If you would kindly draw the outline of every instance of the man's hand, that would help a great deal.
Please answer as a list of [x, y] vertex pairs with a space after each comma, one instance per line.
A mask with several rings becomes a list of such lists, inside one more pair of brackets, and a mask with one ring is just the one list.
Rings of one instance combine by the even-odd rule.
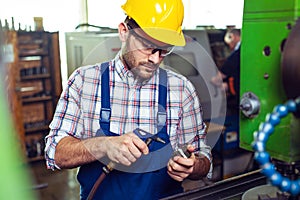
[[221, 86], [223, 82], [222, 76], [220, 72], [217, 72], [219, 73], [211, 78], [211, 83], [216, 86], [221, 87]]
[[226, 77], [226, 76], [219, 71], [218, 71], [217, 75], [213, 76], [210, 81], [213, 85], [222, 89], [225, 91], [229, 90], [228, 89], [228, 85], [227, 83], [223, 81]]
[[100, 159], [106, 156], [115, 163], [119, 163], [128, 166], [132, 164], [138, 158], [143, 154], [148, 154], [149, 150], [145, 142], [132, 132], [119, 136], [115, 136], [109, 137], [107, 136], [95, 137], [82, 140], [69, 136], [61, 139], [57, 146], [55, 154], [55, 161], [57, 165], [61, 168], [72, 168], [87, 164]]
[[131, 132], [120, 136], [108, 137], [106, 141], [105, 140], [106, 153], [109, 159], [113, 162], [122, 164], [128, 166], [135, 162], [142, 154], [148, 154], [149, 150], [147, 146], [144, 141], [143, 141], [135, 134]]
[[[182, 181], [186, 178], [194, 171], [195, 159], [196, 159], [194, 153], [192, 153], [190, 157], [191, 158], [184, 158], [180, 156], [175, 156], [170, 159], [167, 165], [168, 173], [174, 180], [178, 181]], [[188, 146], [188, 150], [189, 152], [193, 152], [194, 148], [193, 146]]]
[[[210, 162], [208, 158], [202, 155], [196, 155], [192, 153], [190, 158], [184, 158], [180, 156], [176, 156], [170, 159], [167, 165], [168, 173], [173, 179], [178, 181], [182, 181], [186, 178], [188, 178], [194, 180], [198, 180], [203, 177], [204, 177], [208, 174], [210, 167]], [[190, 145], [186, 148], [188, 148], [189, 152], [193, 152], [195, 148]]]

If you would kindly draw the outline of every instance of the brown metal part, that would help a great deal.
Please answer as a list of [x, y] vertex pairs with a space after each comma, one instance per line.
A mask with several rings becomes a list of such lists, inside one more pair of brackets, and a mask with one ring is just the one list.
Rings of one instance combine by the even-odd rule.
[[300, 17], [296, 22], [295, 26], [292, 29], [288, 37], [284, 46], [281, 62], [281, 66], [282, 76], [283, 86], [286, 94], [289, 99], [294, 99], [299, 96], [300, 96]]

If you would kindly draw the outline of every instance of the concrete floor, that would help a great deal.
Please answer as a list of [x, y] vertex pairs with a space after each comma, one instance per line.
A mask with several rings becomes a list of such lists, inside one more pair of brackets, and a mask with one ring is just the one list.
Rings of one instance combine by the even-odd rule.
[[36, 194], [38, 200], [79, 200], [79, 185], [77, 182], [76, 175], [77, 169], [68, 170], [54, 171], [46, 169], [45, 161], [39, 161], [37, 162], [30, 163], [30, 171], [33, 183], [33, 189]]

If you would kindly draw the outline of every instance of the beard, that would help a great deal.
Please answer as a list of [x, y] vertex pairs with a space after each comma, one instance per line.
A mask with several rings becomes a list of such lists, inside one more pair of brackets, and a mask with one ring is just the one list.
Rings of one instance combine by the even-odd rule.
[[126, 65], [129, 70], [133, 73], [135, 79], [140, 83], [148, 80], [153, 76], [159, 65], [153, 63], [148, 61], [137, 61], [136, 54], [135, 52], [140, 53], [139, 50], [129, 50], [131, 49], [128, 40], [127, 40], [126, 44], [125, 44], [122, 52], [122, 56], [121, 56], [123, 61]]

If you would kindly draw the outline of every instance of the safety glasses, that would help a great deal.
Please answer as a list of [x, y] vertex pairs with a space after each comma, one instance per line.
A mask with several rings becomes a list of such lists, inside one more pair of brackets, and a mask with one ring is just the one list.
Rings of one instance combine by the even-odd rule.
[[161, 57], [165, 57], [170, 54], [171, 54], [174, 48], [175, 47], [170, 45], [162, 46], [158, 46], [154, 44], [148, 40], [144, 38], [135, 32], [133, 28], [127, 23], [128, 30], [129, 30], [131, 35], [136, 39], [138, 43], [135, 42], [135, 46], [136, 46], [138, 50], [147, 55], [149, 55], [159, 52], [159, 56]]

